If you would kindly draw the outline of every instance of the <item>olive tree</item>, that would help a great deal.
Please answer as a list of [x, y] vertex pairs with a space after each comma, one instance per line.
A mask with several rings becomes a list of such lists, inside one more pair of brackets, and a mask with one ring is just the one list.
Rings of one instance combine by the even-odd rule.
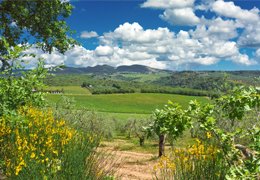
[[174, 140], [183, 134], [183, 133], [187, 128], [191, 126], [191, 119], [188, 115], [190, 111], [189, 109], [184, 110], [180, 105], [169, 101], [167, 106], [166, 104], [163, 109], [156, 109], [154, 113], [153, 112], [154, 119], [152, 123], [149, 127], [148, 130], [151, 135], [151, 132], [155, 132], [157, 136], [158, 134], [159, 140], [159, 157], [163, 155], [164, 155], [165, 144], [166, 136], [170, 136]]

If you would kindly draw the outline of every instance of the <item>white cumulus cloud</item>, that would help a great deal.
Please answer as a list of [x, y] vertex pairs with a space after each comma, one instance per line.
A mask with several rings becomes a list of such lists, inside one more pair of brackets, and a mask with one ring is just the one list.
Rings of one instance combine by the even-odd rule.
[[212, 8], [213, 11], [222, 16], [223, 16], [231, 18], [235, 18], [245, 22], [255, 22], [259, 21], [259, 14], [258, 16], [259, 10], [256, 8], [254, 8], [250, 10], [246, 10], [241, 8], [241, 7], [235, 5], [234, 2], [226, 2], [222, 0], [218, 0], [213, 3]]
[[260, 21], [256, 22], [258, 23], [250, 24], [248, 24], [245, 28], [245, 29], [241, 35], [238, 40], [239, 45], [246, 47], [260, 47]]
[[166, 21], [174, 25], [189, 25], [189, 26], [198, 24], [200, 21], [200, 20], [195, 14], [192, 8], [188, 7], [184, 8], [176, 9], [166, 9], [163, 14], [160, 15], [160, 19], [161, 18]]
[[142, 4], [141, 7], [146, 8], [165, 9], [174, 8], [182, 8], [189, 7], [193, 6], [195, 0], [148, 0]]
[[98, 37], [98, 34], [94, 31], [89, 31], [91, 32], [86, 31], [82, 31], [80, 35], [80, 38], [85, 39], [91, 38]]
[[112, 47], [106, 46], [98, 46], [95, 50], [95, 54], [98, 56], [109, 56], [113, 55], [113, 51], [114, 52]]
[[148, 0], [142, 4], [141, 3], [141, 7], [145, 8], [162, 9], [164, 10], [163, 14], [160, 14], [159, 17], [164, 20], [172, 24], [177, 25], [185, 25], [192, 26], [198, 24], [200, 20], [196, 15], [193, 8], [195, 0]]
[[[100, 37], [100, 45], [94, 50], [89, 50], [81, 46], [75, 46], [69, 50], [63, 55], [55, 51], [51, 54], [47, 54], [34, 47], [28, 50], [29, 53], [34, 53], [38, 55], [38, 57], [45, 58], [48, 65], [52, 65], [65, 64], [69, 66], [83, 67], [107, 64], [113, 66], [128, 65], [139, 64], [161, 69], [176, 69], [190, 65], [198, 64], [203, 65], [212, 65], [224, 60], [232, 61], [239, 64], [250, 65], [255, 64], [255, 61], [251, 60], [246, 54], [240, 54], [237, 42], [228, 40], [229, 39], [213, 38], [216, 33], [221, 33], [221, 31], [210, 28], [211, 24], [199, 26], [194, 30], [186, 31], [182, 30], [176, 34], [167, 28], [145, 29], [139, 24], [135, 22], [131, 24], [127, 22], [121, 25], [111, 32], [107, 33]], [[232, 26], [233, 22], [227, 22], [221, 19], [214, 20], [226, 27]], [[229, 35], [229, 27], [227, 31]]]

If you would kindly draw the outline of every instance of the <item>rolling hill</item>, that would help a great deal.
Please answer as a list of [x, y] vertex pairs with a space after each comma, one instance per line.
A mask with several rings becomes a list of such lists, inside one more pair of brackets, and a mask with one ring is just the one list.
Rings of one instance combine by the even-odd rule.
[[95, 74], [104, 74], [123, 73], [142, 73], [147, 74], [152, 73], [167, 72], [171, 72], [167, 70], [162, 70], [148, 67], [146, 66], [140, 65], [122, 66], [114, 67], [107, 65], [96, 65], [98, 66], [80, 68], [70, 67], [64, 67], [51, 72], [51, 73], [58, 74], [86, 74], [90, 73]]

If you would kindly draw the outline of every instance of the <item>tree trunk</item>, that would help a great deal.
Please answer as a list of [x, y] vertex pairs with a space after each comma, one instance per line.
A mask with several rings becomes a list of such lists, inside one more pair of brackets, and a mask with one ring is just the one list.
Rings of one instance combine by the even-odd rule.
[[161, 134], [160, 136], [159, 134], [159, 156], [160, 158], [163, 154], [164, 156], [165, 142], [165, 135]]
[[141, 136], [140, 138], [139, 136], [139, 142], [140, 146], [143, 146], [144, 145], [145, 137]]

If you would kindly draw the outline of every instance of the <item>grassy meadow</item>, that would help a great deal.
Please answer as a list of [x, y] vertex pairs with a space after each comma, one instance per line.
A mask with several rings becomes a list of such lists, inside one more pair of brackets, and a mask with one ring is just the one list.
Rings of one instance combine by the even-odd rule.
[[[186, 96], [182, 95], [165, 94], [147, 93], [118, 94], [95, 95], [85, 94], [78, 94], [82, 91], [77, 91], [77, 94], [64, 94], [67, 96], [75, 100], [75, 104], [77, 109], [83, 109], [83, 108], [100, 112], [119, 113], [142, 114], [150, 114], [157, 108], [161, 108], [170, 100], [178, 103], [185, 107], [187, 106], [190, 100], [197, 100], [201, 102], [208, 102], [209, 100], [205, 97]], [[45, 97], [52, 103], [56, 103], [60, 101], [62, 95], [49, 94]], [[86, 89], [81, 88], [84, 90]], [[68, 91], [71, 92], [73, 91]]]

